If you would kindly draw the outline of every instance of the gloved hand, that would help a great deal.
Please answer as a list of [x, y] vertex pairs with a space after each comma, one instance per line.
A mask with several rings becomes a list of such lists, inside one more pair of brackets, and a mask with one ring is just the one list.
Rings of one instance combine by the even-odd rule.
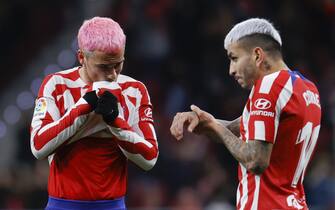
[[113, 123], [119, 114], [118, 105], [118, 101], [116, 97], [110, 92], [109, 91], [105, 91], [99, 98], [97, 104], [96, 109], [95, 107], [95, 112], [102, 115], [104, 121], [108, 124], [109, 124]]
[[96, 91], [89, 91], [91, 92], [87, 92], [83, 97], [84, 100], [91, 106], [92, 110], [95, 110], [97, 106], [98, 100], [98, 98], [96, 94]]

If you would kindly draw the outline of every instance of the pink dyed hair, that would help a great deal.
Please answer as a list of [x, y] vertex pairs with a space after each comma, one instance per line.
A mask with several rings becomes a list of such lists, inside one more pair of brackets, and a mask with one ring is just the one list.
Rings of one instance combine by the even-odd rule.
[[100, 17], [95, 17], [85, 21], [80, 28], [78, 34], [78, 45], [81, 50], [93, 52], [95, 50], [107, 53], [116, 54], [125, 47], [126, 37], [124, 33], [119, 24], [110, 18]]

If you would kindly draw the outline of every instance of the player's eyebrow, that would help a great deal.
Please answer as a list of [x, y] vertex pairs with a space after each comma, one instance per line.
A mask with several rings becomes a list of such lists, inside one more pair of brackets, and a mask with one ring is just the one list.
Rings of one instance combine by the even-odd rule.
[[122, 63], [122, 61], [123, 63], [125, 59], [123, 59], [117, 62], [110, 62], [104, 63], [106, 62], [99, 63], [94, 64], [97, 66], [102, 66], [109, 67], [118, 65]]

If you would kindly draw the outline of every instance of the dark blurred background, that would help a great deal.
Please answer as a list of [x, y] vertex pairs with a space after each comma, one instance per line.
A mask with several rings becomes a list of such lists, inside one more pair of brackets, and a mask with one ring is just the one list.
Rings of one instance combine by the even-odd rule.
[[77, 31], [84, 20], [96, 16], [108, 16], [119, 22], [127, 35], [126, 60], [123, 73], [144, 82], [148, 87], [154, 107], [155, 126], [159, 141], [160, 153], [159, 159], [153, 170], [144, 172], [130, 164], [127, 203], [130, 210], [173, 210], [227, 210], [234, 209], [237, 184], [237, 163], [223, 146], [211, 142], [203, 137], [187, 135], [183, 142], [176, 142], [169, 133], [170, 124], [175, 112], [188, 110], [191, 103], [195, 103], [219, 118], [231, 120], [240, 116], [249, 91], [242, 90], [228, 74], [229, 63], [223, 45], [224, 37], [233, 25], [242, 20], [252, 17], [262, 17], [270, 19], [281, 33], [285, 60], [291, 69], [298, 70], [317, 84], [320, 91], [323, 111], [322, 124], [316, 152], [305, 179], [306, 194], [311, 210], [335, 210], [335, 145], [334, 141], [335, 113], [335, 0], [277, 1], [255, 0], [77, 0], [70, 1], [62, 0], [55, 1], [41, 0], [30, 1], [18, 0], [0, 0], [0, 31], [1, 39], [0, 62], [1, 67], [0, 90], [0, 209], [41, 209], [46, 205], [48, 168], [47, 160], [36, 161], [30, 151], [29, 132], [34, 102], [41, 81], [48, 74], [78, 65], [75, 54], [77, 49], [76, 37]]

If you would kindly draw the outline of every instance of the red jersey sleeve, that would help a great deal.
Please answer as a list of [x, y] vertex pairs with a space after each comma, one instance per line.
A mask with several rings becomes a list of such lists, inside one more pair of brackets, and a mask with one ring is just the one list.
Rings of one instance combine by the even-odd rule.
[[57, 93], [56, 87], [57, 81], [53, 77], [53, 75], [49, 75], [44, 80], [40, 88], [37, 100], [35, 105], [33, 117], [30, 130], [31, 132], [30, 140], [32, 153], [36, 158], [41, 159], [49, 156], [59, 147], [67, 141], [70, 137], [74, 135], [85, 121], [88, 115], [91, 111], [91, 108], [83, 98], [81, 98], [71, 107], [67, 110], [63, 116], [60, 116], [60, 111], [62, 107], [56, 103]]
[[109, 127], [113, 135], [117, 137], [117, 141], [120, 148], [125, 156], [133, 162], [144, 170], [148, 170], [152, 168], [155, 164], [157, 160], [158, 154], [158, 147], [157, 138], [155, 132], [152, 113], [152, 107], [147, 89], [142, 83], [137, 83], [137, 87], [139, 91], [137, 97], [136, 97], [139, 101], [139, 105], [129, 114], [134, 121], [130, 124], [123, 119], [122, 117], [118, 117], [115, 122], [111, 125]]

